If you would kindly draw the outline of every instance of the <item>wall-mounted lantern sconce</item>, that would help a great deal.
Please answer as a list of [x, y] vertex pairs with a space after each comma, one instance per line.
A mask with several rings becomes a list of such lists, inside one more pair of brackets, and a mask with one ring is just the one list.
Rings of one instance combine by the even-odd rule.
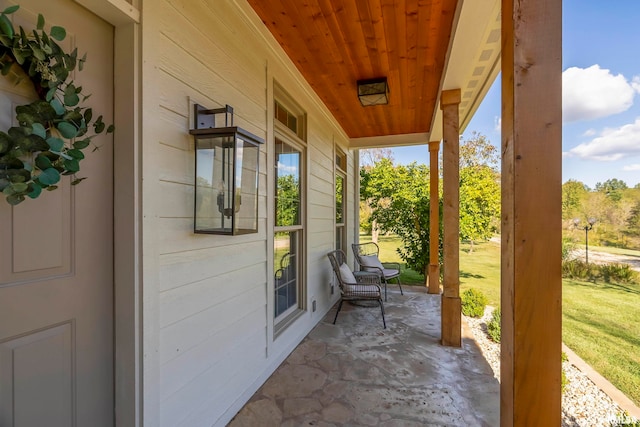
[[379, 78], [364, 80], [357, 80], [358, 97], [363, 106], [381, 105], [388, 104], [389, 100], [389, 90], [386, 76], [381, 78]]
[[[233, 108], [228, 105], [223, 108], [213, 109], [206, 109], [197, 103], [194, 107], [194, 129], [190, 130], [195, 139], [195, 194], [194, 233], [236, 235], [241, 234], [256, 233], [258, 229], [258, 190], [259, 168], [259, 146], [264, 140], [240, 128], [233, 125]], [[224, 127], [216, 127], [216, 118], [217, 114], [225, 114]]]

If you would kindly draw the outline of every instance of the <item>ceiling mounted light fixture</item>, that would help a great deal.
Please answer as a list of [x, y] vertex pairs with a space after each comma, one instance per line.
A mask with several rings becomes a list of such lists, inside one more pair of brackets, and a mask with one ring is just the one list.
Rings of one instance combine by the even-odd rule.
[[384, 105], [389, 103], [389, 89], [386, 76], [380, 78], [361, 80], [357, 81], [358, 98], [363, 106]]

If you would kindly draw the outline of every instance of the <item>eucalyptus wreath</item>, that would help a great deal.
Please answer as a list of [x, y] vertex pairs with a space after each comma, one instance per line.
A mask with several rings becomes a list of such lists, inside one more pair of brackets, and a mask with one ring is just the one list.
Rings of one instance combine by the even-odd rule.
[[[82, 71], [86, 58], [86, 54], [79, 58], [77, 48], [67, 54], [58, 43], [66, 38], [66, 30], [59, 26], [52, 26], [47, 35], [44, 17], [39, 13], [36, 28], [29, 33], [21, 26], [15, 29], [9, 17], [18, 10], [20, 6], [14, 5], [0, 12], [0, 71], [3, 76], [14, 74], [17, 78], [17, 85], [26, 75], [33, 84], [38, 100], [26, 105], [16, 106], [16, 120], [18, 124], [5, 131], [0, 130], [0, 189], [10, 205], [17, 205], [28, 197], [34, 199], [40, 195], [43, 189], [50, 190], [56, 189], [62, 175], [71, 175], [74, 186], [86, 178], [76, 176], [80, 169], [80, 162], [85, 156], [83, 151], [92, 144], [92, 138], [103, 132], [112, 133], [115, 126], [105, 124], [101, 115], [94, 119], [92, 109], [81, 105], [90, 97], [82, 94], [82, 87], [75, 85], [71, 77], [74, 70]], [[91, 127], [94, 134], [88, 134]]]

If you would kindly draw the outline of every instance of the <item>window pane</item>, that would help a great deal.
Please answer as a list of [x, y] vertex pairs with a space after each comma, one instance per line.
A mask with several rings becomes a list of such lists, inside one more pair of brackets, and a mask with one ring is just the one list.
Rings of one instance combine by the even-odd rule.
[[338, 174], [336, 177], [335, 199], [336, 211], [336, 223], [341, 225], [344, 221], [344, 208], [343, 204], [344, 196], [344, 177]]
[[275, 102], [275, 113], [276, 119], [285, 125], [287, 125], [287, 119], [288, 113], [279, 103]]
[[301, 153], [297, 150], [283, 141], [276, 139], [276, 153], [275, 162], [276, 174], [275, 223], [276, 226], [289, 226], [301, 224], [300, 205], [301, 185], [300, 181], [301, 171]]
[[297, 118], [293, 115], [289, 113], [288, 117], [287, 126], [290, 129], [297, 135], [298, 135]]
[[276, 232], [274, 238], [274, 264], [275, 288], [274, 313], [276, 318], [294, 308], [298, 308], [298, 247], [299, 231], [293, 231], [291, 232]]
[[336, 155], [336, 166], [344, 171], [346, 170], [346, 157], [343, 153], [339, 152], [337, 152]]

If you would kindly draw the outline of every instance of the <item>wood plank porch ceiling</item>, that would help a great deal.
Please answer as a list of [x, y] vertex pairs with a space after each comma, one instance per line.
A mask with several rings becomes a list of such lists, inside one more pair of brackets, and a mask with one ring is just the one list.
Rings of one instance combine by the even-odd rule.
[[[369, 137], [430, 132], [439, 93], [458, 0], [247, 0], [312, 87], [336, 118], [350, 138]], [[390, 98], [389, 105], [362, 107], [356, 95], [356, 80], [387, 76], [389, 82]]]

